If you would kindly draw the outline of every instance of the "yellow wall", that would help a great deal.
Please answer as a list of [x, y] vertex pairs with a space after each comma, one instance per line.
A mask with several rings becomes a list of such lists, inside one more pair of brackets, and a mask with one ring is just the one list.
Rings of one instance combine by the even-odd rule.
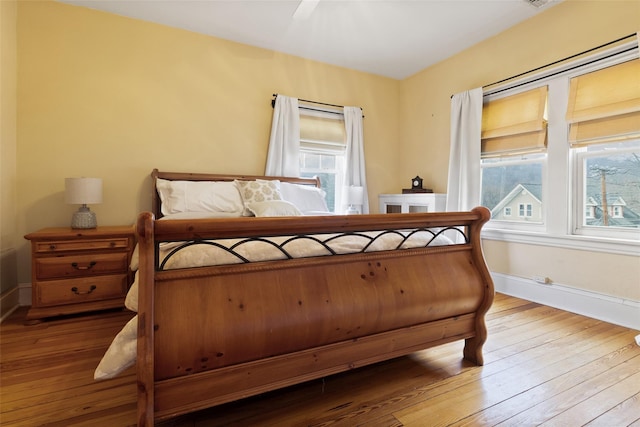
[[[449, 122], [450, 95], [489, 84], [589, 49], [640, 30], [640, 1], [599, 1], [565, 0], [566, 1], [463, 52], [437, 64], [401, 82], [400, 91], [401, 112], [400, 135], [403, 167], [407, 170], [419, 170], [427, 183], [437, 191], [446, 191], [449, 150]], [[640, 301], [640, 261], [638, 257], [492, 241], [486, 241], [485, 252], [490, 269], [495, 272], [530, 278], [534, 275], [548, 276], [555, 282], [583, 289]]]
[[[328, 65], [198, 34], [83, 8], [47, 1], [19, 2], [18, 41], [18, 122], [19, 140], [17, 157], [20, 223], [19, 231], [22, 235], [43, 227], [68, 225], [75, 206], [64, 205], [64, 177], [94, 176], [103, 178], [103, 203], [92, 207], [101, 225], [131, 224], [139, 211], [150, 209], [150, 183], [148, 177], [153, 168], [171, 171], [260, 174], [264, 171], [272, 114], [271, 100], [274, 93], [336, 104], [362, 106], [365, 115], [364, 130], [368, 180], [372, 207], [377, 207], [377, 194], [384, 190], [387, 181], [398, 175], [398, 81]], [[20, 253], [20, 281], [29, 282], [29, 252], [25, 242]]]
[[640, 301], [640, 258], [635, 256], [596, 252], [562, 248], [551, 248], [546, 246], [485, 240], [483, 246], [490, 265], [491, 271], [527, 278], [535, 276], [548, 276], [553, 282], [599, 293], [637, 301]]
[[[97, 212], [99, 225], [131, 224], [139, 211], [150, 208], [148, 173], [155, 167], [165, 170], [260, 174], [264, 169], [272, 110], [269, 102], [273, 93], [338, 104], [363, 106], [370, 204], [375, 211], [378, 193], [398, 192], [415, 173], [423, 177], [426, 186], [445, 193], [449, 151], [449, 107], [451, 94], [488, 84], [637, 31], [640, 23], [640, 1], [565, 1], [539, 15], [401, 82], [166, 27], [49, 1], [25, 1], [18, 4], [17, 191], [18, 237], [42, 227], [68, 225], [74, 207], [63, 204], [64, 177], [97, 176], [104, 179], [104, 204], [90, 207]], [[567, 285], [640, 300], [636, 279], [640, 276], [640, 263], [633, 257], [488, 241], [485, 248], [490, 267], [496, 272], [528, 277], [534, 272]], [[28, 244], [20, 241], [19, 281], [30, 282]]]
[[[1, 253], [0, 268], [0, 294], [15, 288], [17, 284], [15, 247], [22, 244], [22, 239], [17, 233], [16, 185], [16, 148], [17, 144], [16, 133], [16, 48], [16, 37], [17, 3], [13, 1], [1, 1], [0, 6], [0, 171], [0, 249]], [[4, 312], [4, 297], [3, 306], [0, 310]]]

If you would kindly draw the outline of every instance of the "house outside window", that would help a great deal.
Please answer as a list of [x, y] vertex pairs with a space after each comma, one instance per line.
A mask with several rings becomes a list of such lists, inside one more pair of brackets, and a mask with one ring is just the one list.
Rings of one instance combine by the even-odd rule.
[[586, 205], [585, 208], [585, 218], [590, 219], [594, 218], [595, 216], [595, 208], [596, 204], [591, 197], [590, 200]]
[[[637, 106], [640, 98], [640, 61], [637, 57], [637, 41], [635, 54], [620, 47], [618, 55], [601, 54], [602, 59], [577, 68], [566, 66], [566, 70], [538, 80], [486, 96], [483, 111], [483, 140], [481, 167], [482, 204], [492, 210], [492, 219], [486, 228], [490, 230], [516, 230], [610, 238], [635, 241], [640, 239], [640, 116]], [[504, 121], [494, 129], [484, 120], [488, 104], [490, 115], [492, 103], [499, 101], [505, 105], [539, 89], [537, 112], [544, 111], [541, 116], [518, 117], [511, 123]], [[526, 135], [508, 141], [508, 132], [523, 127], [529, 123], [528, 135], [540, 132], [535, 143], [523, 144]], [[605, 108], [613, 108], [607, 104], [625, 105], [621, 112], [610, 110], [602, 117], [598, 116]], [[602, 105], [590, 103], [597, 93], [607, 93]], [[518, 208], [518, 216], [506, 216], [508, 210]], [[490, 138], [499, 133], [503, 133], [494, 144]], [[514, 110], [503, 108], [502, 115]], [[507, 143], [500, 147], [500, 138]], [[535, 105], [531, 98], [528, 105]]]
[[509, 217], [511, 216], [512, 208], [508, 206], [504, 208], [504, 215], [505, 217]]

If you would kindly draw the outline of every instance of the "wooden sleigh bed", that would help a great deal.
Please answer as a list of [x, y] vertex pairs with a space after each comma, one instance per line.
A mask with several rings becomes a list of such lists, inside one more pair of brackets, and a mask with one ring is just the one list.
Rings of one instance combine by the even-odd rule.
[[[479, 207], [469, 212], [360, 215], [320, 215], [216, 218], [212, 219], [155, 219], [163, 216], [160, 197], [154, 192], [154, 213], [142, 213], [137, 220], [139, 267], [137, 274], [137, 337], [138, 425], [151, 426], [156, 421], [404, 355], [452, 341], [465, 340], [463, 357], [478, 365], [483, 365], [482, 348], [487, 336], [484, 317], [494, 298], [493, 284], [483, 256], [480, 239], [481, 226], [489, 219], [489, 210]], [[164, 267], [159, 242], [167, 242], [171, 248], [205, 246], [210, 250], [220, 250], [214, 239], [229, 239], [274, 247], [282, 259], [249, 262], [241, 254], [235, 264], [173, 268]], [[153, 171], [154, 187], [158, 179], [169, 181], [194, 181], [273, 180], [317, 187], [317, 180], [249, 176], [167, 173]], [[363, 250], [353, 252], [321, 247], [342, 236], [368, 241]], [[324, 254], [299, 258], [291, 255], [287, 245], [300, 245], [320, 245]], [[374, 248], [379, 236], [402, 242], [402, 249]], [[422, 235], [419, 246], [407, 246], [408, 238]], [[460, 235], [464, 242], [456, 244], [443, 235]]]

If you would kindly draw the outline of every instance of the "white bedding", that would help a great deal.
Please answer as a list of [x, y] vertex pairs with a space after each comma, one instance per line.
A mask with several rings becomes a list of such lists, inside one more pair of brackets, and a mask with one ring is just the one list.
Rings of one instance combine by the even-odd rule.
[[[287, 255], [282, 250], [286, 251], [293, 258], [300, 258], [332, 255], [331, 250], [337, 254], [342, 254], [422, 247], [428, 245], [433, 246], [451, 244], [450, 240], [442, 235], [433, 236], [440, 230], [436, 230], [432, 233], [428, 231], [419, 231], [412, 233], [406, 231], [390, 232], [367, 232], [348, 234], [321, 234], [301, 237], [289, 236], [272, 237], [259, 240], [239, 239], [222, 239], [214, 242], [226, 248], [233, 248], [234, 252], [251, 262], [286, 259]], [[241, 263], [242, 259], [217, 246], [204, 243], [183, 248], [171, 257], [167, 262], [164, 269], [172, 269]], [[183, 244], [181, 241], [176, 243], [165, 243], [160, 245], [160, 259], [164, 260], [169, 253]]]
[[[292, 258], [313, 257], [331, 255], [331, 251], [340, 254], [414, 248], [418, 247], [447, 245], [454, 243], [443, 235], [433, 236], [440, 230], [434, 229], [432, 231], [404, 232], [367, 232], [341, 235], [335, 234], [315, 235], [300, 239], [292, 239], [292, 236], [273, 237], [265, 241], [246, 241], [246, 239], [226, 239], [215, 242], [225, 247], [234, 247], [234, 251], [240, 256], [251, 262], [286, 259], [287, 255], [277, 248], [282, 247]], [[135, 363], [136, 347], [137, 316], [135, 315], [116, 337], [101, 361], [94, 374], [94, 379], [105, 379], [114, 377]], [[172, 269], [242, 263], [243, 259], [217, 246], [206, 244], [197, 244], [183, 248], [168, 259], [163, 269]], [[126, 298], [125, 304], [131, 311], [138, 311], [138, 285], [136, 279]], [[177, 243], [165, 243], [160, 245], [160, 259], [164, 260], [171, 251], [182, 245], [182, 241]], [[137, 247], [133, 255], [131, 267], [135, 272], [138, 267], [138, 254]], [[324, 242], [331, 250], [320, 243]]]

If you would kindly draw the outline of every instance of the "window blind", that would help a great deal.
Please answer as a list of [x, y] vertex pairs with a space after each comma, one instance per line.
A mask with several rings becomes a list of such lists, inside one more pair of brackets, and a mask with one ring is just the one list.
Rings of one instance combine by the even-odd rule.
[[344, 121], [340, 118], [325, 117], [314, 115], [300, 114], [300, 139], [302, 147], [322, 149], [325, 150], [329, 148], [329, 146], [333, 146], [337, 149], [343, 150], [346, 144], [346, 131]]
[[640, 137], [640, 59], [635, 59], [575, 77], [571, 79], [569, 97], [566, 118], [570, 124], [569, 135], [569, 143], [573, 146], [582, 146], [596, 143], [616, 141]]
[[547, 132], [547, 122], [545, 118], [548, 86], [537, 88], [495, 100], [485, 102], [483, 106], [482, 118], [481, 153], [483, 158], [489, 157], [521, 154], [529, 152], [537, 152], [546, 150]]

